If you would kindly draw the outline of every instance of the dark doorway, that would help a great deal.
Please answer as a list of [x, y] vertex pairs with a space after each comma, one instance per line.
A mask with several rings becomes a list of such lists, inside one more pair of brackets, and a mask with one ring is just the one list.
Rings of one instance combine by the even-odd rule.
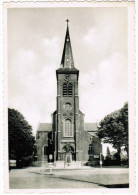
[[63, 147], [64, 157], [65, 162], [68, 163], [72, 163], [70, 162], [75, 160], [75, 155], [74, 148], [68, 144], [67, 145]]
[[71, 161], [70, 156], [67, 156], [67, 163], [71, 163]]

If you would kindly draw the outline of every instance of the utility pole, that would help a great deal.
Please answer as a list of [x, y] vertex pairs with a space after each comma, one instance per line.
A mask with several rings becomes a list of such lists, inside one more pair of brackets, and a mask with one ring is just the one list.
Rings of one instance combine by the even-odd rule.
[[100, 153], [100, 168], [102, 168], [102, 153]]

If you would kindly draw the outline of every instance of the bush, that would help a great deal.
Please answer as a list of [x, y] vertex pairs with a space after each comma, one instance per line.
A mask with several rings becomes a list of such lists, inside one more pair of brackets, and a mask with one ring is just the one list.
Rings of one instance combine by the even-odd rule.
[[126, 166], [128, 167], [129, 165], [129, 160], [128, 159], [125, 159], [121, 160], [121, 165]]
[[31, 156], [27, 156], [22, 158], [23, 166], [26, 167], [32, 164], [33, 160], [33, 157]]
[[120, 165], [120, 161], [116, 160], [112, 160], [108, 161], [109, 160], [104, 160], [104, 161], [103, 165], [106, 166], [115, 166]]
[[27, 156], [25, 157], [24, 157], [20, 160], [17, 161], [17, 168], [21, 168], [30, 166], [31, 164], [32, 166], [33, 158], [32, 156]]
[[107, 156], [106, 159], [105, 159], [103, 164], [105, 165], [103, 166], [113, 166], [120, 165], [120, 155], [116, 152], [115, 154], [110, 157]]
[[103, 163], [105, 166], [110, 166], [112, 163], [112, 161], [110, 157], [106, 157], [106, 158]]

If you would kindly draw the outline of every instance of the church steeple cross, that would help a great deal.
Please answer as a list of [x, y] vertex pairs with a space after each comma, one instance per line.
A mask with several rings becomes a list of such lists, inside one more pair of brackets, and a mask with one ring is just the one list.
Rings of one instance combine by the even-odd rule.
[[69, 20], [67, 19], [66, 21], [68, 26]]

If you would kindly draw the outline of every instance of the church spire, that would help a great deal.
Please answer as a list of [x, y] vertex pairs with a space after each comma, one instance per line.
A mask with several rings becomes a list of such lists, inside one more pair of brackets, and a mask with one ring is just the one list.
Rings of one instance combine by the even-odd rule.
[[61, 62], [61, 68], [66, 69], [70, 69], [74, 68], [74, 62], [72, 52], [70, 37], [69, 32], [69, 28], [68, 24], [69, 20], [67, 18], [66, 23], [67, 21], [67, 27], [65, 39], [63, 52]]

